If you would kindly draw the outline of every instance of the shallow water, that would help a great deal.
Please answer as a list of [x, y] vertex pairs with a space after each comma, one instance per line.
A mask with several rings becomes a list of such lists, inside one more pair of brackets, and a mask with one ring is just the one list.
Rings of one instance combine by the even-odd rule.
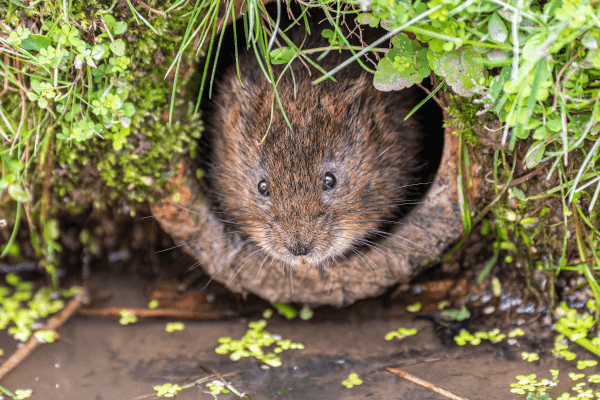
[[[119, 325], [116, 318], [76, 316], [59, 329], [60, 341], [40, 347], [1, 383], [9, 389], [34, 389], [32, 399], [57, 400], [83, 399], [98, 400], [130, 400], [153, 394], [153, 386], [169, 382], [179, 383], [186, 379], [206, 375], [200, 368], [213, 369], [219, 373], [240, 372], [225, 379], [238, 390], [249, 394], [255, 399], [442, 399], [443, 397], [385, 371], [385, 367], [391, 365], [469, 399], [500, 400], [522, 398], [511, 394], [509, 384], [516, 381], [515, 375], [537, 373], [539, 378], [550, 377], [548, 369], [559, 367], [566, 374], [568, 364], [542, 355], [541, 362], [529, 363], [521, 360], [520, 352], [532, 350], [516, 345], [485, 343], [479, 346], [444, 346], [434, 333], [432, 322], [410, 316], [398, 318], [397, 313], [375, 308], [374, 303], [341, 310], [318, 310], [311, 321], [286, 320], [278, 316], [269, 320], [266, 331], [305, 345], [305, 350], [289, 350], [280, 354], [283, 366], [271, 369], [255, 359], [246, 359], [236, 362], [214, 352], [219, 337], [230, 336], [237, 340], [248, 330], [248, 322], [261, 317], [211, 321], [185, 321], [185, 330], [171, 333], [165, 332], [165, 324], [170, 320], [145, 320], [126, 326]], [[137, 280], [120, 279], [116, 282], [102, 278], [97, 281], [97, 295], [109, 298], [105, 306], [144, 307], [148, 288]], [[175, 399], [214, 399], [203, 385], [182, 391]], [[418, 329], [418, 334], [401, 340], [385, 341], [384, 334], [402, 327]], [[349, 390], [341, 385], [351, 372], [357, 372], [364, 383]], [[5, 333], [0, 338], [0, 346], [8, 356], [16, 347], [16, 342]], [[230, 394], [219, 395], [218, 399], [238, 398]]]

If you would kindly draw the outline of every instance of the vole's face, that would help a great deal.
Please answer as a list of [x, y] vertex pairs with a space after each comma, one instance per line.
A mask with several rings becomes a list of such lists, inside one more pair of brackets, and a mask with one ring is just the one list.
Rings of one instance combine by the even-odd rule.
[[[340, 102], [340, 93], [330, 96], [331, 90], [317, 91], [310, 87], [292, 101], [286, 102], [286, 97], [293, 98], [292, 93], [281, 93], [291, 130], [280, 114], [276, 113], [271, 122], [271, 97], [268, 89], [258, 91], [254, 86], [241, 102], [236, 96], [221, 100], [217, 122], [220, 132], [215, 137], [214, 159], [211, 173], [219, 204], [225, 218], [234, 224], [234, 228], [260, 247], [265, 254], [290, 266], [316, 266], [331, 262], [347, 253], [362, 254], [357, 247], [374, 245], [368, 238], [379, 235], [377, 227], [394, 213], [402, 196], [401, 177], [394, 159], [402, 151], [389, 152], [385, 150], [398, 144], [379, 136], [382, 128], [373, 122], [384, 110], [371, 98], [369, 105], [350, 99], [346, 102]], [[348, 96], [357, 96], [354, 86], [346, 88]], [[269, 132], [265, 140], [259, 143], [269, 125]], [[334, 90], [344, 90], [339, 85]]]
[[238, 155], [237, 162], [222, 167], [231, 169], [227, 175], [233, 176], [239, 171], [245, 171], [244, 178], [222, 201], [223, 208], [238, 225], [235, 229], [242, 231], [272, 257], [292, 266], [314, 266], [331, 261], [346, 252], [362, 238], [372, 223], [360, 226], [359, 221], [370, 217], [360, 213], [369, 213], [368, 208], [374, 207], [371, 201], [360, 201], [360, 197], [369, 198], [368, 189], [357, 178], [371, 175], [370, 168], [359, 159], [349, 158], [345, 152], [352, 151], [351, 147], [344, 149], [334, 145], [324, 148], [321, 143], [294, 139], [291, 134], [278, 134], [273, 130], [263, 144], [247, 143], [246, 151]]

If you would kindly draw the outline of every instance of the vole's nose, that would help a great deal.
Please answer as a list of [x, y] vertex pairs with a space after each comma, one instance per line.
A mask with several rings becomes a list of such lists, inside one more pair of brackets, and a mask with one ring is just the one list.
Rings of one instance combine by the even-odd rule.
[[313, 247], [312, 244], [302, 244], [299, 243], [288, 246], [288, 248], [293, 255], [296, 256], [304, 256], [309, 254]]

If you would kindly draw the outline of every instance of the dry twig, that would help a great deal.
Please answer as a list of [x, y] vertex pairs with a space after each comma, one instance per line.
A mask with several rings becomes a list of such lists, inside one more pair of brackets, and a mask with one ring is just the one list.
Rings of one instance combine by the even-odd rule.
[[148, 4], [141, 0], [136, 0], [136, 2], [142, 6], [144, 8], [153, 13], [157, 14], [161, 16], [165, 19], [167, 19], [167, 16], [165, 12], [158, 10], [155, 9], [149, 6]]
[[110, 307], [106, 308], [84, 308], [79, 310], [79, 315], [94, 316], [99, 316], [120, 317], [121, 310], [125, 309], [134, 316], [144, 318], [162, 318], [185, 319], [205, 320], [226, 318], [226, 316], [221, 314], [208, 312], [195, 311], [175, 309], [147, 309], [120, 307]]
[[[2, 379], [16, 367], [41, 344], [37, 337], [33, 336], [25, 343], [24, 346], [16, 350], [0, 367], [0, 380]], [[83, 291], [74, 296], [74, 297], [59, 314], [51, 318], [41, 330], [56, 330], [75, 314], [78, 308], [83, 304], [84, 300], [87, 296], [86, 292]]]
[[417, 384], [452, 400], [469, 400], [465, 398], [454, 394], [448, 391], [428, 382], [407, 373], [399, 369], [391, 367], [386, 367], [386, 370], [400, 377]]

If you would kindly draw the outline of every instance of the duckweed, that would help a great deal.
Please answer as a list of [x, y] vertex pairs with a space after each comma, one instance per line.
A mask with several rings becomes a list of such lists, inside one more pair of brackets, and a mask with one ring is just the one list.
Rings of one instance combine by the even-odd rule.
[[171, 323], [167, 323], [165, 328], [166, 332], [182, 331], [184, 328], [185, 327], [183, 323], [181, 322], [169, 322]]
[[488, 340], [493, 343], [498, 343], [505, 339], [507, 335], [503, 333], [501, 333], [499, 329], [496, 328], [488, 332], [479, 331], [472, 334], [466, 330], [462, 330], [458, 335], [454, 337], [455, 342], [459, 345], [464, 345], [468, 343], [475, 345], [479, 345], [482, 340]]
[[406, 337], [407, 336], [415, 335], [417, 333], [417, 329], [413, 328], [409, 328], [409, 329], [401, 327], [396, 331], [388, 332], [385, 336], [385, 340], [391, 340], [395, 338], [402, 339]]
[[[226, 354], [231, 353], [230, 359], [236, 361], [248, 357], [253, 357], [272, 367], [278, 367], [282, 364], [280, 358], [276, 356], [276, 353], [280, 353], [285, 350], [296, 349], [304, 349], [304, 345], [300, 343], [294, 343], [290, 340], [286, 339], [282, 339], [278, 335], [274, 335], [264, 330], [267, 324], [266, 320], [260, 320], [249, 323], [249, 329], [243, 337], [239, 340], [235, 340], [230, 337], [222, 337], [217, 341], [221, 344], [214, 350], [218, 354]], [[276, 346], [272, 352], [265, 353], [264, 349], [275, 344]]]
[[166, 384], [154, 386], [153, 389], [157, 392], [155, 396], [162, 397], [175, 397], [183, 388], [178, 385], [178, 384], [164, 383]]
[[538, 361], [539, 359], [539, 355], [536, 353], [522, 352], [521, 355], [523, 360], [530, 362]]
[[122, 325], [127, 325], [131, 323], [136, 323], [138, 319], [135, 315], [133, 315], [130, 311], [126, 309], [122, 309], [120, 312], [121, 319], [120, 317], [119, 323]]
[[212, 382], [208, 382], [206, 385], [212, 395], [215, 396], [222, 393], [228, 393], [231, 391], [230, 390], [226, 388], [224, 383], [218, 380], [213, 380]]
[[342, 385], [349, 389], [353, 387], [353, 386], [360, 385], [364, 382], [360, 379], [358, 374], [353, 372], [349, 374], [348, 378], [346, 380], [342, 381]]
[[[24, 342], [28, 340], [33, 333], [32, 327], [41, 318], [45, 318], [61, 310], [65, 304], [63, 300], [57, 297], [60, 293], [63, 297], [72, 296], [82, 290], [81, 287], [74, 286], [68, 289], [57, 292], [53, 291], [50, 287], [43, 287], [39, 289], [33, 295], [33, 285], [29, 282], [25, 282], [16, 274], [10, 273], [5, 276], [6, 281], [12, 288], [0, 285], [0, 330], [8, 328], [8, 333], [18, 340]], [[41, 341], [49, 343], [54, 340], [52, 331], [39, 331], [35, 336]]]

